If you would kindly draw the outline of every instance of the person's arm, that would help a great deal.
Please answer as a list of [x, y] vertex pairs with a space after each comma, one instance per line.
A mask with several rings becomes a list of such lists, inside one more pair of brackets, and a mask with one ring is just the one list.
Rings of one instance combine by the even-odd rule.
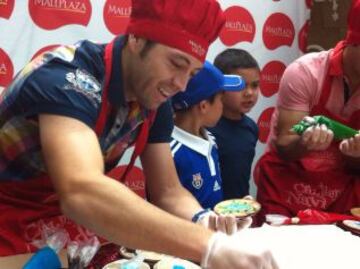
[[297, 123], [309, 114], [301, 111], [293, 111], [285, 109], [278, 108], [278, 121], [275, 128], [276, 136], [276, 141], [275, 139], [274, 144], [279, 154], [283, 159], [287, 159], [292, 160], [297, 159], [301, 157], [307, 153], [307, 151], [305, 147], [301, 145], [301, 138], [302, 137], [291, 131], [292, 126]]
[[318, 101], [320, 93], [318, 89], [321, 85], [318, 75], [319, 72], [315, 71], [312, 65], [316, 64], [319, 54], [306, 55], [307, 59], [301, 58], [290, 64], [286, 69], [279, 84], [278, 105], [278, 120], [275, 124], [276, 141], [272, 141], [280, 156], [285, 160], [295, 160], [304, 156], [309, 152], [315, 150], [324, 150], [329, 146], [332, 140], [332, 133], [324, 126], [319, 126], [308, 129], [300, 136], [291, 131], [292, 126], [300, 121], [309, 114], [312, 108]]
[[[194, 214], [203, 209], [193, 196], [182, 185], [178, 177], [170, 147], [171, 136], [174, 127], [173, 118], [173, 114], [170, 102], [166, 102], [161, 105], [157, 111], [155, 120], [152, 125], [149, 133], [148, 142], [140, 158], [142, 163], [143, 171], [145, 175], [146, 181], [147, 198], [153, 203], [167, 211], [186, 219], [191, 220]], [[182, 205], [189, 205], [187, 206], [180, 206]]]
[[171, 153], [170, 147], [168, 143], [155, 143], [148, 144], [141, 157], [143, 169], [145, 176], [147, 193], [149, 201], [167, 211], [180, 217], [191, 220], [197, 215], [196, 223], [215, 231], [221, 231], [228, 234], [232, 234], [244, 228], [249, 227], [251, 223], [251, 219], [243, 219], [237, 221], [235, 217], [219, 215], [208, 209], [204, 210], [193, 195], [186, 189], [182, 186], [178, 177], [173, 159]]
[[157, 110], [157, 116], [150, 130], [147, 146], [141, 157], [144, 172], [147, 184], [147, 188], [148, 199], [153, 203], [166, 210], [180, 217], [190, 220], [207, 228], [217, 231], [222, 231], [231, 234], [245, 226], [246, 222], [239, 222], [237, 226], [235, 217], [217, 215], [211, 210], [202, 208], [190, 192], [183, 187], [179, 179], [169, 145], [171, 134], [173, 130], [173, 114], [169, 103], [165, 103]]
[[194, 215], [202, 209], [202, 208], [192, 194], [182, 186], [178, 177], [173, 159], [171, 153], [170, 147], [168, 143], [154, 143], [147, 145], [141, 157], [142, 166], [146, 180], [146, 187], [149, 201], [165, 210], [185, 219], [191, 220]]
[[331, 143], [333, 139], [333, 134], [325, 125], [317, 126], [312, 127], [307, 129], [301, 136], [291, 131], [292, 126], [302, 120], [302, 119], [309, 114], [301, 111], [297, 111], [279, 108], [278, 113], [278, 120], [277, 125], [275, 130], [277, 135], [277, 139], [273, 142], [281, 158], [285, 160], [295, 160], [300, 158], [304, 156], [311, 151], [319, 151], [327, 149]]
[[[77, 120], [66, 117], [51, 115], [40, 115], [39, 119], [41, 140], [44, 156], [49, 173], [59, 197], [62, 210], [64, 214], [78, 223], [92, 230], [97, 234], [115, 243], [133, 248], [145, 249], [177, 256], [199, 262], [205, 250], [209, 239], [213, 232], [193, 223], [176, 217], [150, 204], [139, 197], [122, 184], [104, 175], [104, 168], [102, 156], [96, 135], [89, 127]], [[149, 147], [145, 154], [150, 153], [163, 153]], [[177, 190], [175, 195], [182, 192], [181, 188], [174, 188]], [[167, 163], [161, 168], [166, 171]], [[162, 157], [154, 154], [151, 158], [158, 157]], [[181, 207], [179, 203], [179, 212]]]
[[[242, 239], [241, 244], [236, 236], [229, 237], [221, 233], [215, 233], [201, 226], [174, 216], [152, 205], [139, 197], [122, 184], [104, 175], [104, 168], [102, 156], [95, 133], [88, 126], [77, 120], [66, 117], [43, 114], [39, 116], [40, 135], [44, 156], [49, 173], [60, 200], [60, 204], [64, 214], [73, 220], [112, 242], [136, 249], [143, 249], [168, 254], [202, 263], [203, 267], [207, 269], [226, 268], [230, 269], [249, 268], [261, 268], [278, 269], [271, 254], [255, 233], [248, 240]], [[259, 240], [257, 252], [245, 251], [246, 246]], [[147, 149], [145, 155], [155, 151]]]

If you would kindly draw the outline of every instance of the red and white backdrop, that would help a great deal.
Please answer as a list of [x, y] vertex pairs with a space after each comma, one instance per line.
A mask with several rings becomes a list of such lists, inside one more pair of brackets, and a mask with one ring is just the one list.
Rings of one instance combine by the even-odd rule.
[[[131, 10], [131, 0], [7, 0], [0, 0], [0, 93], [22, 66], [40, 52], [61, 44], [70, 44], [82, 39], [89, 39], [101, 42], [108, 42], [116, 35], [123, 33], [128, 21]], [[305, 51], [312, 0], [219, 0], [220, 4], [226, 13], [227, 21], [219, 37], [210, 48], [208, 58], [211, 62], [217, 54], [227, 47], [241, 48], [249, 51], [258, 61], [262, 70], [261, 75], [261, 93], [256, 107], [250, 112], [250, 116], [258, 123], [260, 130], [260, 136], [254, 164], [264, 150], [269, 130], [269, 123], [277, 93], [279, 81], [286, 66]], [[133, 176], [135, 180], [132, 187], [141, 193], [144, 185], [135, 181], [139, 176], [139, 171], [134, 171]], [[256, 190], [252, 184], [250, 191], [254, 194]], [[127, 162], [129, 153], [121, 163]]]

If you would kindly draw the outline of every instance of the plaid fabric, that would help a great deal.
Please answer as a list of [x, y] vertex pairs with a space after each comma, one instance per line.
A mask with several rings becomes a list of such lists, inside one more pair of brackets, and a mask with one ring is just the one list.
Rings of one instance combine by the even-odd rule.
[[[0, 97], [0, 124], [1, 128], [0, 133], [0, 180], [22, 180], [26, 178], [31, 178], [41, 176], [45, 171], [44, 164], [41, 157], [39, 136], [38, 123], [33, 119], [28, 119], [21, 115], [23, 113], [18, 107], [14, 105], [25, 80], [37, 69], [54, 58], [56, 54], [48, 53], [44, 53], [36, 58], [24, 67], [20, 73], [16, 77], [11, 85], [5, 89]], [[69, 46], [65, 51], [73, 55], [75, 50], [74, 47]], [[20, 116], [11, 116], [13, 115], [18, 115]]]
[[115, 122], [108, 132], [105, 132], [105, 139], [107, 142], [105, 146], [105, 153], [106, 171], [108, 171], [116, 165], [120, 158], [128, 147], [134, 144], [136, 138], [139, 132], [141, 124], [148, 115], [148, 111], [141, 109], [140, 105], [134, 101], [129, 104], [129, 111], [128, 115], [125, 120], [120, 132], [119, 131], [120, 126], [116, 124], [116, 120]]
[[[77, 46], [60, 47], [50, 52], [45, 53], [39, 56], [26, 66], [17, 76], [14, 81], [3, 93], [0, 98], [0, 181], [7, 180], [16, 180], [21, 181], [42, 176], [46, 173], [44, 162], [42, 157], [37, 117], [26, 117], [27, 108], [18, 103], [17, 98], [24, 83], [29, 76], [34, 72], [56, 57], [68, 61], [76, 60], [75, 54]], [[138, 103], [133, 102], [114, 110], [111, 115], [107, 118], [105, 131], [99, 139], [105, 162], [106, 171], [108, 171], [116, 165], [126, 149], [134, 142], [140, 128], [141, 124], [148, 115], [148, 111], [140, 106]], [[70, 103], [69, 105], [77, 106], [80, 104], [74, 104]]]

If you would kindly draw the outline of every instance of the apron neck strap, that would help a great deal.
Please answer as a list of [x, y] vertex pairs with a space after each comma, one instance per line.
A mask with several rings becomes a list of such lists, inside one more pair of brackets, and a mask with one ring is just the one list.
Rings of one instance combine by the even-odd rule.
[[114, 39], [113, 41], [107, 44], [105, 48], [104, 58], [105, 64], [105, 78], [103, 91], [102, 95], [102, 99], [99, 117], [96, 123], [95, 130], [96, 134], [99, 136], [102, 134], [105, 127], [108, 108], [109, 104], [108, 99], [108, 90], [110, 79], [112, 68], [112, 57], [113, 53], [112, 53], [114, 45]]

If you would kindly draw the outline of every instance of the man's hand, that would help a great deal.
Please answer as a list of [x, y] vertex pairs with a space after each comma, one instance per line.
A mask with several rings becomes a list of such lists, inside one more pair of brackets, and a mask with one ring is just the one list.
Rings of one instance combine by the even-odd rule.
[[305, 130], [301, 137], [300, 143], [307, 149], [305, 150], [319, 151], [326, 150], [330, 145], [333, 140], [334, 135], [332, 131], [325, 126], [327, 125], [321, 124], [323, 125], [319, 125], [313, 126]]
[[355, 158], [359, 158], [360, 156], [360, 134], [358, 134], [353, 137], [342, 141], [339, 146], [340, 150], [344, 155]]
[[210, 238], [206, 252], [202, 259], [201, 267], [207, 269], [220, 269], [224, 268], [229, 269], [279, 269], [270, 251], [264, 246], [264, 242], [255, 229], [247, 229], [230, 236], [228, 236], [222, 233], [216, 233]]
[[[219, 231], [225, 233], [229, 235], [233, 234], [243, 229], [250, 227], [252, 223], [252, 218], [250, 217], [241, 218], [237, 218], [233, 216], [228, 216], [216, 214], [215, 212], [208, 209], [209, 210], [204, 210], [200, 212], [194, 216], [193, 221], [207, 228], [215, 231]], [[255, 200], [251, 195], [247, 195], [241, 199]]]

